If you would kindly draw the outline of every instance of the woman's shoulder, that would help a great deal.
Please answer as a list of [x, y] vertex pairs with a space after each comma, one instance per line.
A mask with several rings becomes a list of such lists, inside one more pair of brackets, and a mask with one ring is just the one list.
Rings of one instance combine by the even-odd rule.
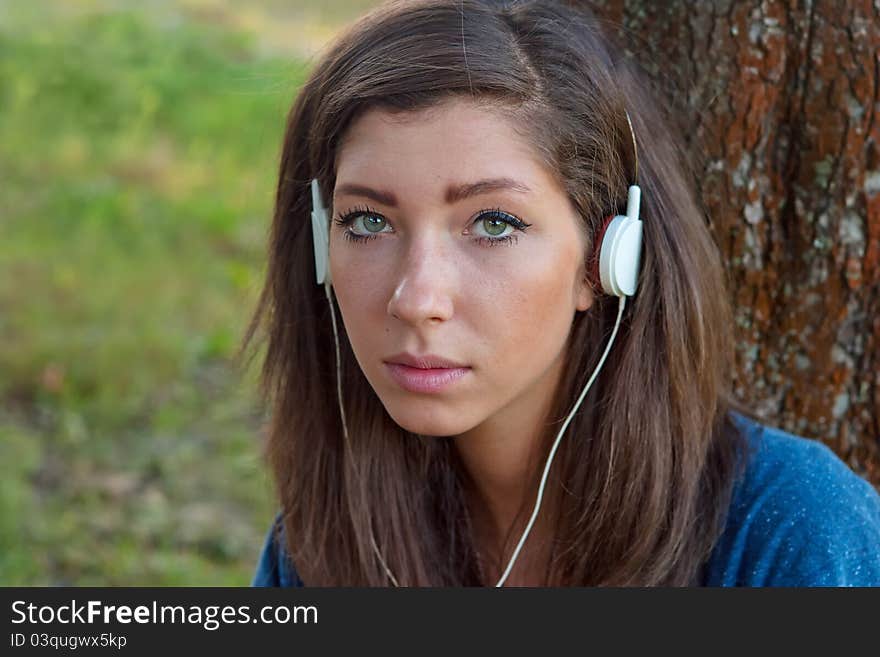
[[880, 585], [880, 497], [869, 483], [857, 475], [824, 444], [755, 422], [736, 414], [733, 419], [745, 435], [748, 448], [743, 471], [734, 488], [726, 525], [706, 567], [704, 581], [707, 585], [740, 586], [845, 586]]
[[284, 527], [279, 514], [266, 535], [252, 582], [253, 587], [302, 587], [303, 584], [287, 552], [284, 531]]

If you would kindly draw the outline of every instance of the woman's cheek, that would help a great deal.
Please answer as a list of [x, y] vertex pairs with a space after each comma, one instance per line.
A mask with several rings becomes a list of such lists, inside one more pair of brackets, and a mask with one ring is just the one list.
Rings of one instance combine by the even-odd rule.
[[540, 361], [555, 358], [570, 329], [574, 311], [570, 293], [570, 283], [567, 277], [559, 274], [568, 270], [559, 262], [556, 267], [549, 267], [540, 271], [533, 271], [533, 275], [527, 279], [528, 285], [524, 285], [516, 297], [516, 308], [511, 310], [511, 314], [515, 313], [517, 318], [514, 334], [517, 340], [517, 347]]
[[386, 266], [381, 259], [365, 257], [366, 255], [356, 251], [352, 252], [354, 248], [364, 248], [345, 245], [341, 247], [347, 251], [331, 259], [331, 271], [334, 290], [340, 303], [351, 309], [357, 308], [360, 315], [368, 306], [377, 304], [378, 295], [382, 294], [382, 289], [389, 280], [389, 273]]

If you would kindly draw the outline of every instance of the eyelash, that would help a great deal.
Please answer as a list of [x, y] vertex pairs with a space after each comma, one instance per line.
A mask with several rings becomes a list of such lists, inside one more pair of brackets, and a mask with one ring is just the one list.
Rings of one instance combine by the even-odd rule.
[[[341, 213], [334, 219], [334, 223], [344, 228], [343, 237], [348, 240], [361, 243], [374, 239], [379, 235], [359, 235], [346, 228], [360, 215], [371, 215], [386, 218], [366, 205], [355, 207], [347, 213]], [[489, 208], [478, 211], [474, 223], [488, 213], [492, 218], [499, 219], [505, 223], [512, 226], [518, 231], [525, 232], [532, 224], [526, 223], [499, 208]], [[475, 240], [482, 246], [492, 247], [502, 245], [514, 245], [518, 239], [518, 235], [512, 233], [502, 237], [493, 238], [481, 236]]]

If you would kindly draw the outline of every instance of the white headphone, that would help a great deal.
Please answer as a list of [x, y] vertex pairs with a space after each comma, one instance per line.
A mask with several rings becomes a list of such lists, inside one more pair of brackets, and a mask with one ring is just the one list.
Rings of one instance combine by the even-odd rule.
[[[640, 201], [640, 188], [633, 184], [628, 190], [626, 214], [609, 217], [600, 235], [601, 239], [598, 262], [599, 282], [603, 291], [610, 296], [633, 296], [637, 288], [643, 232], [639, 217]], [[316, 277], [318, 284], [332, 285], [329, 263], [329, 238], [330, 216], [328, 209], [323, 205], [319, 182], [314, 178], [311, 182], [312, 208], [311, 215]]]
[[[605, 293], [619, 298], [618, 312], [614, 328], [602, 356], [557, 435], [549, 453], [538, 489], [535, 505], [528, 523], [496, 587], [502, 586], [509, 575], [538, 515], [551, 464], [564, 433], [596, 378], [609, 353], [620, 325], [627, 297], [632, 296], [637, 289], [643, 237], [642, 223], [639, 218], [640, 200], [640, 188], [634, 184], [628, 188], [626, 215], [608, 216], [599, 235], [598, 282]], [[311, 180], [312, 209], [311, 215], [317, 284], [324, 286], [330, 309], [336, 349], [337, 379], [337, 395], [346, 446], [350, 445], [342, 396], [340, 352], [335, 312], [330, 291], [332, 284], [329, 265], [329, 241], [330, 213], [323, 204], [318, 180]], [[373, 549], [391, 582], [398, 587], [397, 581], [384, 559], [372, 533], [371, 527], [371, 540]], [[629, 125], [635, 156], [636, 180], [638, 171], [637, 148], [630, 118], [627, 112], [626, 117]]]
[[323, 205], [319, 183], [317, 179], [312, 179], [311, 184], [312, 207], [311, 216], [316, 276], [318, 284], [332, 285], [329, 264], [329, 240], [330, 214], [327, 208]]
[[621, 297], [634, 295], [637, 288], [643, 235], [643, 224], [639, 218], [640, 200], [640, 189], [636, 184], [628, 187], [628, 194], [626, 214], [615, 216], [607, 226], [601, 240], [599, 263], [599, 272], [602, 289], [608, 295]]

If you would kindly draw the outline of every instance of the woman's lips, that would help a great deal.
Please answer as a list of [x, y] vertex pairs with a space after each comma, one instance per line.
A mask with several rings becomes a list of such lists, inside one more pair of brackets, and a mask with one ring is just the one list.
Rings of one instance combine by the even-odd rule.
[[469, 373], [471, 368], [466, 367], [422, 369], [401, 364], [384, 362], [384, 364], [393, 380], [401, 387], [411, 392], [420, 393], [431, 393], [438, 392], [450, 386]]

